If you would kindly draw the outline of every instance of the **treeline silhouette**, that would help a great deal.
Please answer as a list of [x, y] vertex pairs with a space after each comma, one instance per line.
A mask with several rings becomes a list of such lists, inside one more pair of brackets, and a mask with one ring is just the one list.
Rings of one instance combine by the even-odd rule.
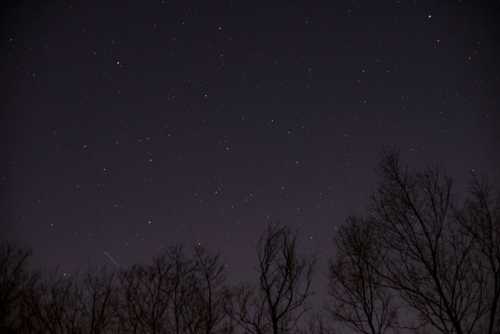
[[383, 153], [378, 169], [380, 180], [364, 215], [350, 217], [332, 233], [334, 246], [328, 266], [327, 302], [320, 311], [312, 312], [310, 306], [315, 258], [301, 253], [297, 232], [284, 225], [270, 224], [260, 238], [256, 248], [257, 270], [254, 284], [230, 284], [226, 278], [227, 270], [219, 255], [198, 246], [188, 251], [180, 246], [173, 247], [155, 257], [150, 263], [114, 271], [103, 269], [78, 275], [45, 275], [29, 267], [30, 251], [4, 241], [0, 250], [0, 333], [117, 333], [230, 334], [234, 333], [265, 334], [296, 333], [300, 334], [363, 333], [371, 334], [394, 333], [449, 333], [464, 334], [481, 333], [500, 334], [500, 198], [488, 183], [473, 174], [468, 191], [459, 197], [453, 192], [452, 180], [436, 167], [416, 172], [401, 164], [398, 152]]

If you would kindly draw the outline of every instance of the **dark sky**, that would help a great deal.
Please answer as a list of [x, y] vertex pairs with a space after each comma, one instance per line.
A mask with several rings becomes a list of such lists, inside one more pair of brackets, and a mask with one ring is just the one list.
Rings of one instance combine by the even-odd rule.
[[245, 279], [253, 270], [256, 239], [269, 221], [278, 221], [300, 230], [305, 246], [323, 258], [332, 253], [331, 240], [335, 226], [343, 222], [346, 216], [364, 208], [377, 180], [374, 169], [383, 147], [398, 147], [404, 160], [416, 167], [437, 162], [462, 184], [471, 169], [489, 174], [490, 178], [499, 182], [500, 59], [498, 13], [490, 4], [478, 1], [268, 1], [266, 6], [253, 1], [49, 1], [17, 1], [3, 7], [0, 33], [1, 55], [1, 228], [2, 237], [32, 246], [39, 266], [71, 271], [93, 264], [112, 264], [104, 252], [109, 253], [121, 266], [148, 260], [162, 247], [183, 243], [188, 246], [197, 243], [221, 251], [232, 275]]

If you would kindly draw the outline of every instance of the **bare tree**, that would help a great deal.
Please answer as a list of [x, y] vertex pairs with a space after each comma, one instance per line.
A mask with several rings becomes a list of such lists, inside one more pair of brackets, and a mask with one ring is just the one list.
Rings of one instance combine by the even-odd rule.
[[193, 261], [194, 267], [194, 279], [191, 291], [192, 298], [189, 298], [191, 311], [195, 311], [201, 326], [203, 334], [210, 334], [223, 332], [227, 333], [229, 328], [228, 325], [229, 320], [224, 310], [224, 305], [227, 300], [227, 291], [226, 284], [225, 267], [218, 254], [212, 255], [203, 247], [199, 246], [194, 248], [194, 257]]
[[192, 261], [186, 257], [182, 247], [178, 246], [170, 249], [167, 255], [173, 268], [170, 278], [171, 290], [171, 303], [169, 311], [169, 328], [176, 334], [191, 332], [196, 332], [199, 326], [199, 322], [195, 320], [196, 314], [191, 312], [188, 305], [193, 302], [190, 299], [191, 291], [194, 286], [194, 267]]
[[117, 328], [117, 313], [118, 299], [117, 280], [115, 274], [106, 272], [103, 268], [94, 272], [89, 272], [85, 274], [81, 283], [82, 287], [80, 304], [83, 313], [84, 325], [83, 332], [91, 334], [99, 334], [108, 333]]
[[24, 304], [23, 301], [28, 290], [36, 283], [39, 276], [28, 268], [28, 262], [31, 255], [31, 251], [18, 247], [11, 243], [3, 241], [0, 245], [0, 331], [5, 332], [19, 332], [23, 324], [23, 320], [25, 312], [23, 308]]
[[[472, 233], [472, 225], [460, 221], [455, 213], [457, 207], [452, 194], [452, 180], [436, 168], [420, 172], [411, 172], [400, 164], [398, 153], [389, 153], [384, 156], [380, 165], [382, 180], [372, 199], [372, 206], [368, 218], [380, 243], [380, 252], [383, 256], [383, 267], [376, 262], [371, 266], [383, 280], [384, 285], [396, 292], [405, 303], [415, 310], [423, 325], [428, 325], [443, 333], [467, 334], [482, 331], [485, 317], [489, 315], [490, 323], [494, 323], [497, 316], [495, 307], [498, 303], [498, 297], [488, 298], [493, 291], [496, 279], [491, 276], [498, 272], [497, 259], [489, 263], [490, 273], [482, 269], [487, 266], [484, 254], [491, 253], [491, 250], [477, 251], [483, 248], [494, 249], [493, 243], [485, 243], [484, 236]], [[488, 210], [481, 209], [481, 214], [476, 214], [471, 205], [467, 211], [471, 215], [481, 216]], [[462, 220], [472, 223], [466, 214], [462, 214]], [[486, 332], [492, 333], [493, 324]], [[477, 199], [468, 203], [477, 203]]]
[[270, 333], [269, 321], [268, 323], [265, 312], [265, 304], [266, 302], [264, 298], [258, 298], [256, 291], [253, 287], [248, 284], [240, 284], [231, 290], [230, 302], [225, 306], [226, 312], [245, 333], [258, 334]]
[[26, 322], [27, 332], [32, 333], [49, 333], [53, 334], [78, 333], [83, 333], [84, 324], [83, 311], [81, 303], [82, 292], [78, 284], [77, 279], [71, 276], [62, 276], [56, 273], [54, 275], [41, 281], [32, 287], [27, 295], [25, 300]]
[[470, 187], [470, 197], [466, 200], [464, 205], [461, 209], [457, 211], [456, 217], [460, 225], [464, 229], [464, 233], [471, 237], [474, 242], [474, 249], [476, 260], [474, 270], [478, 279], [484, 280], [484, 287], [486, 291], [483, 296], [485, 300], [485, 317], [479, 325], [481, 333], [496, 334], [500, 333], [500, 198], [499, 194], [494, 195], [492, 187], [485, 181], [482, 181], [474, 175]]
[[381, 276], [377, 273], [383, 260], [381, 253], [379, 240], [374, 232], [370, 221], [352, 217], [339, 228], [335, 238], [336, 258], [330, 261], [329, 270], [329, 293], [332, 298], [328, 308], [334, 319], [357, 332], [367, 334], [380, 334], [393, 332], [397, 326], [397, 311], [392, 294], [383, 284]]
[[311, 285], [314, 260], [308, 260], [299, 256], [296, 234], [292, 233], [288, 227], [284, 226], [269, 225], [264, 235], [259, 239], [257, 252], [258, 256], [258, 264], [259, 282], [256, 290], [246, 285], [235, 290], [233, 302], [231, 306], [230, 313], [239, 325], [247, 332], [257, 334], [264, 334], [269, 333], [276, 334], [289, 333], [296, 329], [297, 323], [307, 309], [306, 301], [311, 294]]
[[171, 302], [172, 292], [171, 278], [174, 267], [165, 254], [154, 259], [152, 264], [145, 266], [136, 265], [126, 271], [121, 273], [120, 278], [121, 299], [120, 302], [120, 316], [121, 332], [128, 333], [150, 333], [152, 334], [165, 333], [168, 327], [168, 313]]
[[195, 247], [192, 256], [186, 256], [181, 246], [177, 246], [170, 249], [154, 259], [153, 264], [145, 266], [135, 266], [121, 275], [121, 285], [122, 289], [120, 317], [122, 326], [122, 332], [141, 333], [211, 334], [228, 332], [227, 321], [224, 305], [226, 298], [225, 275], [224, 268], [218, 255], [211, 255], [204, 249], [200, 247]]

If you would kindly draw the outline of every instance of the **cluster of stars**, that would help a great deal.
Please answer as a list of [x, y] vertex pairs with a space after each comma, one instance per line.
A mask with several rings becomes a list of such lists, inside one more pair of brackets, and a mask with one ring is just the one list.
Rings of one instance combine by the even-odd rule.
[[[154, 5], [136, 4], [123, 10], [110, 27], [108, 12], [94, 11], [91, 27], [83, 9], [74, 4], [71, 14], [52, 24], [34, 24], [30, 34], [7, 30], [5, 72], [11, 83], [9, 128], [2, 132], [16, 134], [8, 138], [17, 156], [8, 159], [8, 172], [2, 172], [1, 184], [12, 188], [18, 202], [4, 206], [17, 213], [32, 210], [31, 227], [36, 217], [55, 217], [42, 228], [59, 237], [68, 234], [87, 254], [95, 247], [114, 247], [113, 254], [133, 256], [134, 252], [146, 252], [146, 244], [188, 243], [200, 246], [219, 246], [217, 230], [224, 230], [228, 244], [232, 239], [250, 241], [244, 232], [255, 236], [262, 223], [276, 220], [305, 227], [304, 239], [324, 246], [334, 223], [341, 222], [371, 180], [367, 177], [376, 161], [376, 152], [385, 145], [395, 144], [416, 159], [439, 156], [437, 147], [448, 140], [474, 156], [465, 139], [478, 134], [472, 122], [463, 124], [480, 110], [479, 122], [494, 123], [494, 95], [485, 103], [480, 103], [490, 82], [481, 76], [481, 68], [489, 43], [485, 35], [472, 30], [467, 36], [442, 30], [439, 25], [449, 19], [437, 8], [418, 9], [409, 3], [398, 1], [382, 15], [364, 15], [368, 7], [360, 3], [303, 10], [294, 6], [256, 11], [256, 18], [239, 15], [236, 3], [214, 16], [211, 5], [194, 8], [184, 3], [161, 0]], [[27, 196], [30, 209], [22, 208], [23, 196]], [[124, 17], [136, 17], [133, 29]], [[405, 20], [403, 9], [414, 15]], [[449, 30], [461, 28], [450, 21]]]

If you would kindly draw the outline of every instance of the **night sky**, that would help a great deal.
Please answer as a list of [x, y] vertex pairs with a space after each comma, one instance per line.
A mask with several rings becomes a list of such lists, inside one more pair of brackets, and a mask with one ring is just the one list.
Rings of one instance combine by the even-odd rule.
[[488, 174], [491, 180], [500, 181], [499, 160], [500, 124], [500, 35], [498, 11], [489, 3], [477, 1], [268, 1], [266, 6], [254, 1], [18, 1], [3, 5], [0, 32], [1, 56], [1, 154], [0, 179], [1, 237], [32, 247], [36, 264], [46, 269], [58, 267], [63, 272], [78, 271], [90, 265], [113, 265], [108, 254], [122, 266], [148, 261], [163, 248], [181, 243], [189, 247], [198, 243], [222, 254], [231, 275], [238, 279], [248, 279], [254, 270], [256, 240], [269, 222], [280, 222], [300, 231], [305, 250], [316, 252], [321, 260], [331, 255], [333, 230], [349, 215], [366, 208], [369, 195], [378, 182], [374, 169], [383, 148], [398, 147], [404, 161], [415, 167], [438, 163], [457, 179], [457, 188], [463, 187], [471, 170]]

